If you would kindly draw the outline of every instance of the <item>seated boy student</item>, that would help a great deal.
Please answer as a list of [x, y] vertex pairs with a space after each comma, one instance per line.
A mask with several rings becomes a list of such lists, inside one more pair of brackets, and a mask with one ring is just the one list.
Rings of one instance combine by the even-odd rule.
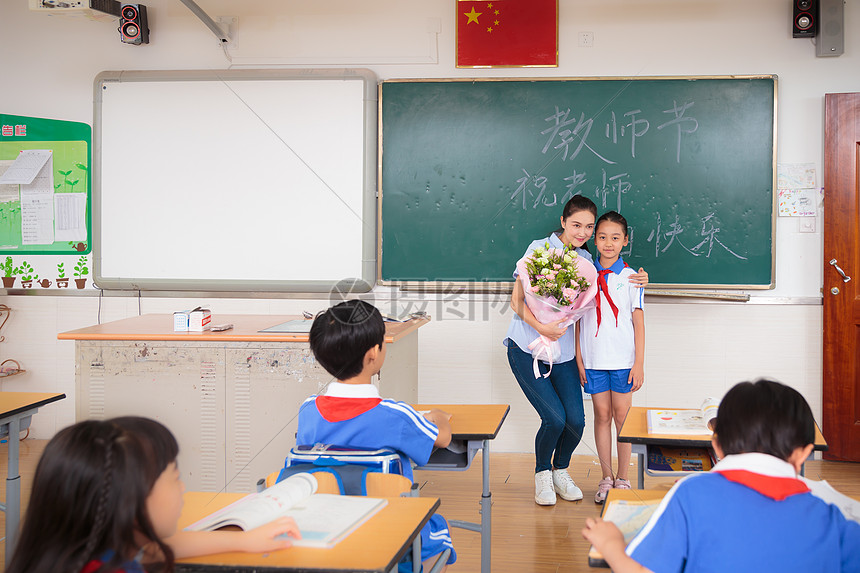
[[[310, 346], [318, 363], [337, 380], [330, 383], [322, 394], [309, 397], [301, 406], [298, 417], [297, 443], [305, 446], [319, 443], [358, 448], [391, 448], [400, 454], [405, 477], [413, 479], [410, 459], [420, 465], [426, 465], [434, 447], [445, 447], [451, 442], [450, 415], [440, 410], [434, 410], [422, 415], [405, 403], [381, 398], [377, 388], [370, 381], [380, 370], [386, 357], [385, 327], [381, 314], [374, 306], [359, 300], [349, 300], [330, 308], [316, 317], [309, 333]], [[441, 516], [434, 515], [421, 532], [422, 560], [434, 564], [436, 556], [447, 548], [451, 549], [449, 564], [456, 560], [447, 523]]]
[[813, 448], [815, 426], [810, 407], [797, 391], [773, 380], [739, 383], [729, 391], [720, 403], [712, 443], [719, 460], [711, 472], [686, 476], [670, 490], [647, 524], [625, 549], [623, 537], [615, 524], [588, 517], [582, 533], [600, 552], [615, 573], [652, 570], [659, 573], [671, 571], [806, 571], [837, 572], [860, 571], [860, 524], [846, 520], [838, 508], [812, 495], [797, 474]]

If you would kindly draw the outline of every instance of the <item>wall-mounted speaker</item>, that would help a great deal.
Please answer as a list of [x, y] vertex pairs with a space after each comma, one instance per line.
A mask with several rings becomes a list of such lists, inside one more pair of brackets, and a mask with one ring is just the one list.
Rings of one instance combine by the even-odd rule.
[[149, 43], [149, 31], [148, 27], [146, 6], [139, 4], [122, 4], [120, 11], [119, 29], [122, 42], [136, 45]]
[[795, 38], [810, 38], [815, 37], [817, 31], [818, 21], [818, 0], [793, 0], [793, 13], [792, 36]]
[[844, 0], [819, 0], [819, 21], [816, 48], [816, 55], [820, 57], [829, 56], [838, 56], [844, 53]]

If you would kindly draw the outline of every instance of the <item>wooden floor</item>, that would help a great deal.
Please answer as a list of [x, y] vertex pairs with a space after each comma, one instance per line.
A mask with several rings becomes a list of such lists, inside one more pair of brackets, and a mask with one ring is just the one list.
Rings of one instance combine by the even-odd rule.
[[[493, 573], [552, 573], [593, 571], [587, 565], [586, 554], [589, 547], [580, 534], [585, 518], [598, 515], [601, 508], [591, 501], [600, 476], [595, 458], [588, 456], [575, 456], [571, 468], [571, 475], [584, 492], [585, 500], [578, 502], [567, 502], [560, 500], [556, 506], [542, 507], [534, 504], [534, 458], [532, 454], [515, 454], [493, 453], [491, 457], [491, 488], [493, 495], [493, 528], [492, 569]], [[440, 513], [449, 519], [480, 522], [479, 507], [481, 488], [481, 454], [477, 455], [469, 471], [462, 472], [416, 472], [416, 481], [421, 485], [421, 496], [441, 497]], [[839, 491], [860, 499], [860, 464], [814, 461], [806, 463], [806, 477], [826, 480]], [[480, 537], [478, 533], [454, 528], [452, 532], [459, 559], [448, 571], [452, 573], [470, 573], [480, 571]], [[21, 441], [22, 507], [26, 507], [36, 464], [46, 442], [38, 440]], [[646, 487], [668, 490], [675, 480], [646, 477]], [[0, 475], [6, 476], [7, 444], [0, 444]], [[5, 480], [0, 480], [0, 497], [5, 500]], [[0, 512], [0, 531], [5, 531], [5, 515]], [[5, 546], [0, 543], [0, 567], [2, 567]], [[635, 476], [635, 467], [631, 467], [631, 476]]]

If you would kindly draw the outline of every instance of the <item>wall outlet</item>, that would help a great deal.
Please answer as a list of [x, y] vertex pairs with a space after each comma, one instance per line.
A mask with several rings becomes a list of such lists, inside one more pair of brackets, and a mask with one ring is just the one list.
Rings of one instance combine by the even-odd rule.
[[816, 233], [816, 217], [800, 217], [799, 220], [799, 231], [802, 233]]
[[579, 32], [579, 41], [578, 43], [579, 47], [593, 47], [594, 43], [594, 32]]

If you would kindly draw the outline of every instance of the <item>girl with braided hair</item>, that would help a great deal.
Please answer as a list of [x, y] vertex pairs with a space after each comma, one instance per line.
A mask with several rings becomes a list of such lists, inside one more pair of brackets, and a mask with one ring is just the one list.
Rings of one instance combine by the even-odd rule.
[[63, 429], [48, 443], [36, 469], [30, 502], [24, 520], [21, 534], [7, 573], [133, 573], [173, 571], [174, 559], [227, 551], [267, 552], [288, 547], [291, 542], [282, 535], [300, 536], [292, 518], [281, 518], [251, 531], [207, 532], [177, 531], [184, 489], [176, 462], [178, 444], [168, 429], [154, 420], [138, 417], [121, 417], [104, 421], [88, 420]]

